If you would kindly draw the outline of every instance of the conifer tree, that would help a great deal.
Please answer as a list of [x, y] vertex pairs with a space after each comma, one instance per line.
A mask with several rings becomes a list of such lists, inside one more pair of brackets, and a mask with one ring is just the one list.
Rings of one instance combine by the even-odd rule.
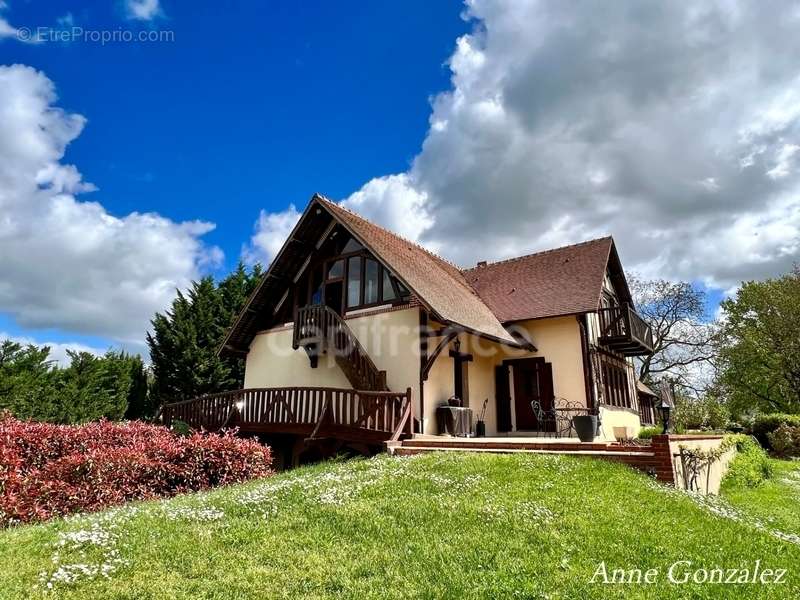
[[204, 394], [238, 388], [243, 385], [244, 365], [241, 359], [217, 357], [217, 351], [227, 331], [262, 276], [261, 266], [257, 265], [249, 272], [242, 263], [217, 285], [210, 276], [194, 283], [186, 294], [179, 292], [171, 307], [163, 314], [157, 313], [152, 321], [152, 332], [147, 337], [151, 357], [153, 381], [150, 389], [151, 399], [155, 406], [170, 402], [193, 398]]

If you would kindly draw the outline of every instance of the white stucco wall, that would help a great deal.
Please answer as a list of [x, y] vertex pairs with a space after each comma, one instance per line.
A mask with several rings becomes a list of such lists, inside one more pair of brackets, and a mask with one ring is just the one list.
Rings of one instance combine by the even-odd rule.
[[[472, 354], [474, 360], [468, 364], [470, 406], [478, 418], [484, 399], [489, 399], [485, 417], [487, 435], [497, 435], [497, 411], [495, 399], [495, 367], [505, 360], [517, 358], [542, 357], [553, 366], [554, 396], [586, 406], [586, 400], [580, 330], [577, 319], [573, 316], [520, 322], [537, 347], [537, 352], [520, 351], [468, 334], [460, 334], [461, 351]], [[410, 386], [415, 403], [415, 415], [424, 417], [424, 434], [436, 434], [435, 409], [454, 393], [453, 361], [446, 348], [434, 363], [424, 384], [424, 416], [420, 408], [419, 307], [349, 317], [345, 321], [379, 368], [386, 371], [389, 388], [401, 392]], [[292, 328], [280, 328], [260, 333], [253, 340], [246, 361], [245, 388], [298, 386], [350, 388], [351, 384], [330, 356], [321, 356], [317, 369], [312, 369], [307, 355], [303, 349], [291, 350]], [[639, 430], [638, 415], [628, 411], [604, 409], [602, 420], [602, 438], [613, 440], [613, 426], [630, 427], [634, 436]], [[428, 351], [433, 351], [440, 338], [431, 338]], [[512, 411], [514, 405], [512, 384]]]
[[[418, 414], [419, 408], [419, 308], [413, 308], [347, 318], [346, 323], [370, 356], [378, 368], [387, 372], [387, 384], [392, 391], [404, 391], [410, 386]], [[279, 328], [257, 334], [252, 342], [246, 360], [244, 388], [298, 386], [352, 388], [351, 384], [330, 354], [321, 356], [316, 369], [311, 368], [308, 356], [302, 348], [292, 350], [292, 328]]]
[[601, 427], [600, 438], [604, 441], [615, 441], [616, 437], [614, 429], [619, 428], [624, 429], [624, 433], [623, 438], [633, 438], [637, 436], [641, 427], [639, 416], [634, 410], [607, 406], [601, 406], [600, 411]]
[[[554, 391], [556, 397], [579, 403], [585, 406], [586, 398], [584, 383], [583, 364], [579, 324], [574, 316], [522, 322], [516, 325], [527, 331], [537, 348], [537, 353], [517, 350], [467, 334], [459, 336], [462, 352], [472, 353], [473, 358], [468, 367], [470, 405], [476, 420], [485, 398], [489, 399], [485, 418], [487, 435], [497, 435], [497, 411], [495, 399], [495, 368], [505, 360], [516, 358], [541, 357], [552, 364]], [[424, 385], [425, 421], [425, 434], [436, 434], [435, 409], [453, 394], [454, 388], [453, 360], [445, 350], [435, 362]], [[431, 351], [435, 345], [435, 339], [430, 342]], [[513, 407], [513, 389], [512, 385], [512, 411]]]

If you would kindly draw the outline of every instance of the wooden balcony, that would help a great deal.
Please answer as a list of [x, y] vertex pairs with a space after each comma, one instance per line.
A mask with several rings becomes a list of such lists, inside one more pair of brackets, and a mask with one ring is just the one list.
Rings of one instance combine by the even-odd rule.
[[652, 354], [654, 349], [652, 331], [650, 327], [628, 304], [607, 308], [603, 308], [598, 311], [600, 330], [599, 343], [614, 351], [626, 356], [639, 356]]
[[277, 433], [299, 435], [308, 442], [324, 438], [368, 444], [377, 444], [412, 436], [415, 426], [411, 389], [404, 392], [364, 391], [345, 389], [302, 387], [244, 389], [208, 395], [194, 399], [162, 406], [159, 417], [168, 426], [178, 419], [194, 428], [212, 431], [235, 427], [243, 432], [261, 434]]

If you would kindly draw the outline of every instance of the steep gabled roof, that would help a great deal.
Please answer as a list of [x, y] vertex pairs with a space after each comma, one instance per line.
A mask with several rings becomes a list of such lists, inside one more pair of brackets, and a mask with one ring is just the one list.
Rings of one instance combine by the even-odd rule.
[[607, 267], [611, 267], [613, 282], [622, 301], [630, 301], [630, 296], [612, 238], [606, 237], [573, 245], [479, 266], [463, 271], [465, 278], [499, 320], [504, 323], [532, 319], [590, 312], [597, 310]]
[[319, 198], [320, 202], [360, 241], [385, 263], [432, 312], [446, 322], [453, 323], [495, 339], [517, 345], [517, 341], [506, 331], [496, 317], [465, 279], [461, 271], [455, 266], [418, 245], [403, 238], [324, 198]]
[[294, 229], [228, 333], [219, 352], [246, 353], [266, 310], [273, 310], [289, 284], [301, 269], [318, 240], [329, 228], [332, 220], [337, 222], [359, 241], [402, 282], [435, 317], [448, 324], [453, 324], [488, 338], [518, 347], [526, 345], [512, 337], [464, 278], [462, 273], [458, 268], [417, 245], [343, 208], [319, 195], [315, 194]]

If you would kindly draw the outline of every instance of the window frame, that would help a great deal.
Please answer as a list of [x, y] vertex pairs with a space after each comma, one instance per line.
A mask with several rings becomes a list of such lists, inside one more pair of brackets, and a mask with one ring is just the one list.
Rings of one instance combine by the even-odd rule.
[[[401, 284], [394, 274], [383, 265], [381, 261], [365, 248], [359, 250], [322, 259], [309, 266], [308, 271], [306, 297], [306, 304], [310, 305], [314, 293], [313, 286], [313, 272], [321, 269], [322, 279], [322, 297], [324, 303], [325, 293], [325, 286], [330, 283], [342, 282], [342, 302], [343, 312], [347, 312], [388, 305], [395, 306], [407, 303], [411, 294], [410, 290], [406, 289], [406, 296], [401, 293]], [[348, 306], [348, 287], [350, 267], [350, 260], [354, 257], [360, 257], [360, 272], [358, 305]], [[377, 297], [376, 302], [364, 303], [366, 290], [365, 281], [367, 260], [373, 260], [378, 266]], [[326, 278], [331, 266], [339, 260], [343, 260], [343, 272], [341, 277]], [[387, 273], [395, 298], [388, 300], [383, 300], [384, 284], [384, 273]]]

